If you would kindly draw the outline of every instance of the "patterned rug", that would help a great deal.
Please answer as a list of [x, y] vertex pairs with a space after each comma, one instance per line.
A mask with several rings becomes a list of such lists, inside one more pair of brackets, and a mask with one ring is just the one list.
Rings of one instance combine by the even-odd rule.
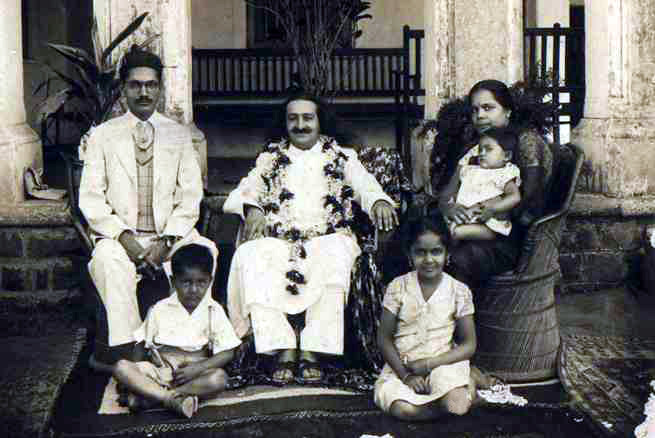
[[650, 391], [649, 382], [655, 378], [655, 341], [651, 341], [619, 337], [600, 337], [581, 335], [564, 335], [562, 339], [562, 349], [559, 362], [559, 373], [562, 383], [576, 405], [590, 416], [592, 420], [610, 436], [633, 436], [634, 428], [644, 420], [643, 408]]
[[0, 431], [0, 435], [15, 438], [27, 437], [36, 438], [48, 436], [55, 405], [62, 388], [70, 375], [86, 342], [86, 331], [81, 329], [50, 336], [34, 337], [10, 337], [0, 339], [0, 350], [3, 354], [0, 372]]

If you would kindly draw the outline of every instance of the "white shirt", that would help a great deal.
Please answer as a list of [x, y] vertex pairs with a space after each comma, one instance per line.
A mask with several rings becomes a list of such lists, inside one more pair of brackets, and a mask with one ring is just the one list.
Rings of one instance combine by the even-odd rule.
[[[189, 352], [201, 350], [208, 344], [210, 336], [212, 340], [213, 354], [232, 349], [241, 344], [222, 307], [207, 293], [191, 314], [186, 309], [179, 300], [177, 293], [173, 293], [170, 297], [160, 300], [150, 308], [145, 321], [134, 333], [134, 339], [137, 343], [145, 341], [147, 349], [161, 344], [176, 347]], [[211, 328], [209, 321], [210, 308], [212, 313]]]

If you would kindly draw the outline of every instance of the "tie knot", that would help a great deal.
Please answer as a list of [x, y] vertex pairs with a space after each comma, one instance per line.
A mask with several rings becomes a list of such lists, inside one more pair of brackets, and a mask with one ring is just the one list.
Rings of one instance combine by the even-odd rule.
[[154, 138], [154, 127], [150, 122], [146, 121], [137, 122], [133, 136], [136, 146], [143, 150], [147, 149], [153, 144]]

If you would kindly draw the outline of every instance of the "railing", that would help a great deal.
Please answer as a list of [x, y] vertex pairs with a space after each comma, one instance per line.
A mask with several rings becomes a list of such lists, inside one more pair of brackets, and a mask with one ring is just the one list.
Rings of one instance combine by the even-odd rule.
[[[544, 91], [552, 96], [552, 101], [557, 109], [554, 120], [553, 139], [556, 143], [560, 143], [560, 126], [567, 124], [574, 127], [582, 117], [584, 104], [585, 90], [585, 57], [584, 53], [585, 41], [584, 28], [563, 28], [557, 22], [553, 28], [525, 28], [524, 33], [525, 42], [524, 77], [530, 87]], [[562, 102], [563, 98], [568, 98], [568, 101]]]
[[[198, 49], [194, 48], [192, 52], [193, 64], [193, 90], [194, 98], [218, 97], [238, 97], [247, 98], [276, 97], [282, 95], [293, 83], [293, 75], [298, 72], [298, 66], [292, 49]], [[336, 49], [332, 55], [328, 68], [328, 93], [333, 96], [352, 97], [394, 97], [407, 93], [410, 98], [425, 94], [421, 89], [421, 41], [424, 36], [423, 30], [411, 30], [406, 25], [403, 30], [404, 47], [394, 48], [372, 48]], [[410, 60], [410, 50], [415, 56]]]

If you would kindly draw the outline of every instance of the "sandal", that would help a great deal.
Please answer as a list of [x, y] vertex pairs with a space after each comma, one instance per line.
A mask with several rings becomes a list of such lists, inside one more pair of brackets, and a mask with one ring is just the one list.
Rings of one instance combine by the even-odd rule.
[[[293, 382], [295, 378], [294, 373], [296, 366], [296, 362], [292, 361], [278, 361], [273, 365], [270, 379], [273, 384], [278, 385], [285, 385]], [[290, 377], [284, 379], [275, 378], [274, 375], [282, 371], [290, 371]]]
[[[312, 361], [305, 359], [301, 359], [298, 364], [298, 368], [299, 380], [303, 383], [318, 383], [322, 381], [323, 377], [323, 370], [319, 361]], [[305, 377], [305, 371], [311, 372], [312, 371], [317, 371], [317, 376], [313, 377]]]

